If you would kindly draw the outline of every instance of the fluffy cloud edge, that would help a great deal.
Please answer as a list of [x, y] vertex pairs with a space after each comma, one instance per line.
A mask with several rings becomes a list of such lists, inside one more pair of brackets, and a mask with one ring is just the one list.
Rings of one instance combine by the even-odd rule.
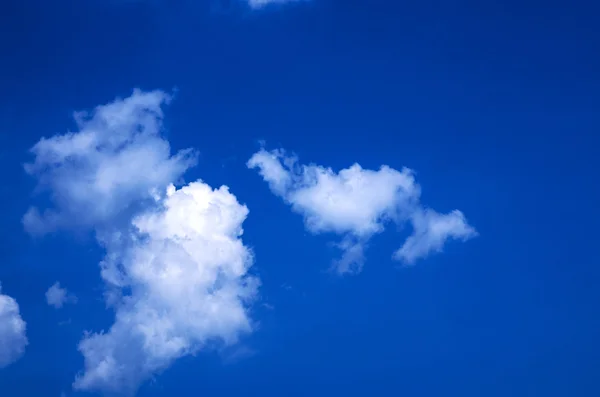
[[50, 194], [55, 208], [38, 209], [32, 206], [21, 219], [25, 228], [31, 235], [41, 235], [59, 230], [76, 228], [85, 229], [96, 228], [104, 223], [110, 223], [127, 212], [136, 210], [132, 206], [151, 199], [155, 191], [180, 178], [186, 170], [196, 164], [196, 152], [192, 149], [184, 149], [171, 156], [170, 144], [162, 137], [164, 112], [163, 107], [171, 102], [171, 96], [161, 90], [143, 91], [135, 89], [129, 97], [116, 99], [108, 104], [98, 106], [91, 111], [74, 112], [74, 117], [77, 127], [77, 131], [40, 139], [30, 150], [35, 160], [24, 165], [26, 172], [38, 180], [37, 192]]
[[16, 300], [8, 295], [2, 294], [2, 287], [0, 283], [0, 369], [4, 368], [20, 359], [25, 354], [25, 349], [28, 344], [26, 333], [26, 324], [21, 316], [19, 306]]

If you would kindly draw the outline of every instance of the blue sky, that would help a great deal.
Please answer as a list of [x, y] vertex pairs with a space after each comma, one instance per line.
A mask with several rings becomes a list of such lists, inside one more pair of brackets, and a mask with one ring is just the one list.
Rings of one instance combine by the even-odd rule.
[[597, 182], [600, 140], [597, 8], [583, 2], [506, 1], [493, 3], [302, 0], [286, 2], [123, 0], [27, 1], [5, 3], [0, 14], [0, 164], [3, 176], [0, 238], [0, 395], [5, 396], [306, 396], [598, 396], [600, 312], [598, 234], [600, 191]]

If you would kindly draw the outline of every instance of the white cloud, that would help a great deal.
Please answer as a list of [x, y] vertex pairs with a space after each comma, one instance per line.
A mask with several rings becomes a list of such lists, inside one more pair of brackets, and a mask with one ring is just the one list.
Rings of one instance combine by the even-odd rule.
[[195, 161], [194, 152], [188, 148], [171, 157], [169, 144], [161, 135], [163, 111], [160, 107], [171, 99], [162, 91], [143, 92], [136, 89], [131, 96], [96, 108], [92, 113], [82, 112], [74, 114], [79, 131], [42, 139], [30, 150], [35, 156], [34, 163], [26, 164], [25, 171], [38, 178], [40, 191], [48, 190], [51, 194], [56, 208], [41, 212], [36, 208], [30, 208], [23, 219], [25, 229], [34, 234], [43, 234], [60, 228], [73, 227], [95, 227], [104, 222], [112, 222], [116, 216], [129, 209], [131, 205], [151, 197], [152, 192], [178, 179]]
[[23, 354], [28, 343], [26, 335], [26, 324], [21, 317], [18, 304], [14, 299], [7, 295], [1, 294], [1, 285], [0, 287], [0, 368], [4, 368], [19, 359]]
[[269, 151], [262, 149], [251, 157], [247, 164], [248, 168], [257, 169], [273, 193], [283, 198], [295, 212], [303, 215], [306, 228], [315, 234], [330, 232], [343, 236], [338, 246], [342, 252], [342, 257], [334, 263], [336, 270], [341, 273], [360, 271], [364, 262], [364, 252], [369, 239], [374, 235], [381, 232], [390, 221], [400, 224], [410, 221], [413, 225], [414, 233], [394, 257], [409, 262], [425, 256], [431, 251], [439, 251], [446, 240], [450, 238], [466, 239], [475, 235], [475, 231], [467, 225], [462, 213], [455, 211], [447, 215], [434, 217], [435, 212], [424, 210], [420, 203], [420, 189], [411, 170], [407, 168], [398, 171], [384, 165], [377, 171], [365, 169], [356, 164], [336, 172], [329, 168], [313, 164], [299, 165], [295, 157], [286, 155], [282, 149]]
[[301, 0], [248, 0], [248, 3], [251, 7], [255, 9], [259, 9], [269, 5], [278, 4], [282, 4], [300, 1], [303, 1]]
[[60, 283], [56, 281], [47, 291], [45, 295], [46, 297], [47, 304], [57, 309], [61, 308], [67, 303], [77, 303], [77, 297], [69, 293], [66, 288], [61, 288]]
[[108, 332], [86, 336], [79, 347], [85, 358], [85, 371], [75, 382], [75, 388], [107, 391], [132, 390], [143, 380], [167, 367], [177, 358], [194, 353], [213, 340], [220, 340], [228, 344], [235, 342], [241, 332], [251, 331], [252, 326], [247, 314], [246, 305], [255, 295], [258, 281], [246, 274], [252, 263], [252, 253], [241, 242], [242, 224], [249, 211], [224, 187], [214, 190], [202, 182], [194, 182], [178, 190], [170, 186], [165, 197], [158, 199], [156, 207], [140, 214], [132, 220], [132, 231], [114, 236], [112, 241], [106, 242], [107, 256], [102, 265], [102, 274], [108, 285], [115, 291], [131, 290], [129, 294], [118, 300], [116, 321]]
[[[33, 150], [38, 156], [32, 167], [37, 170], [36, 164], [44, 164], [44, 171], [40, 173], [44, 186], [49, 186], [54, 197], [61, 195], [54, 213], [65, 226], [67, 215], [86, 212], [95, 206], [103, 208], [85, 219], [84, 225], [94, 227], [100, 244], [106, 248], [105, 258], [100, 264], [102, 276], [106, 284], [107, 304], [115, 310], [115, 321], [107, 332], [88, 333], [78, 346], [84, 357], [84, 369], [74, 381], [74, 389], [110, 393], [133, 393], [141, 383], [170, 366], [176, 359], [206, 349], [235, 343], [241, 334], [253, 330], [248, 308], [257, 293], [259, 281], [248, 273], [254, 259], [251, 252], [241, 241], [242, 225], [249, 212], [224, 185], [216, 190], [199, 180], [177, 189], [174, 185], [193, 160], [188, 151], [170, 157], [168, 143], [160, 137], [161, 105], [166, 95], [160, 92], [144, 93], [136, 90], [131, 97], [97, 108], [91, 120], [100, 120], [65, 138], [51, 138], [53, 150]], [[57, 148], [66, 139], [69, 147], [77, 146], [76, 162]], [[106, 144], [78, 144], [88, 133]], [[74, 165], [85, 164], [82, 169]]]
[[429, 209], [416, 211], [411, 218], [414, 231], [412, 235], [408, 238], [400, 249], [395, 252], [394, 257], [409, 264], [414, 263], [417, 259], [426, 257], [432, 252], [441, 252], [446, 240], [451, 239], [465, 241], [473, 237], [478, 236], [476, 230], [468, 224], [465, 217], [461, 211], [455, 210], [447, 214], [440, 214], [433, 210]]

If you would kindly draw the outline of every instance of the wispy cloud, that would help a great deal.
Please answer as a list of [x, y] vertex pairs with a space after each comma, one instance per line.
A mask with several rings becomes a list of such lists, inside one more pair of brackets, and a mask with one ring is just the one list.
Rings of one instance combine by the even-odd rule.
[[256, 9], [260, 9], [265, 7], [269, 5], [291, 3], [301, 1], [307, 1], [305, 0], [247, 0], [249, 5], [253, 8]]
[[433, 252], [441, 252], [446, 241], [450, 239], [465, 241], [478, 235], [474, 228], [468, 224], [464, 215], [461, 211], [455, 210], [447, 214], [441, 214], [429, 209], [418, 209], [411, 216], [410, 220], [413, 226], [413, 233], [395, 253], [394, 258], [403, 261], [408, 264], [414, 263], [417, 259], [426, 257]]
[[163, 114], [162, 105], [170, 101], [170, 96], [161, 91], [143, 92], [136, 89], [132, 96], [98, 107], [91, 112], [77, 112], [74, 117], [79, 131], [42, 139], [30, 149], [35, 158], [33, 162], [25, 165], [25, 170], [38, 179], [38, 192], [49, 191], [56, 207], [42, 211], [32, 206], [23, 218], [25, 229], [34, 234], [42, 234], [62, 228], [86, 227], [98, 227], [114, 221], [117, 216], [151, 198], [154, 192], [177, 180], [196, 161], [195, 152], [189, 148], [171, 156], [169, 143], [161, 137], [161, 130]]
[[26, 324], [23, 320], [20, 314], [19, 307], [15, 299], [2, 293], [0, 284], [0, 369], [6, 367], [19, 359], [23, 355], [28, 342], [26, 335]]
[[101, 245], [106, 249], [106, 256], [100, 264], [102, 276], [106, 284], [107, 303], [115, 310], [115, 321], [109, 330], [85, 335], [79, 346], [86, 365], [73, 384], [76, 389], [109, 393], [133, 393], [142, 382], [170, 366], [174, 360], [212, 346], [232, 345], [244, 333], [253, 329], [247, 308], [257, 293], [258, 280], [247, 273], [253, 262], [252, 252], [241, 241], [242, 225], [249, 212], [225, 186], [214, 189], [200, 180], [176, 188], [183, 174], [195, 161], [194, 151], [188, 149], [171, 156], [169, 144], [162, 136], [162, 107], [170, 98], [162, 91], [144, 92], [136, 90], [130, 97], [116, 100], [78, 118], [79, 131], [42, 140], [32, 148], [36, 160], [27, 167], [28, 172], [38, 177], [41, 186], [50, 191], [56, 207], [24, 219], [30, 230], [40, 232], [61, 228], [84, 227], [93, 228]]
[[262, 149], [251, 157], [247, 164], [248, 168], [257, 169], [273, 193], [284, 199], [294, 211], [302, 215], [307, 229], [315, 234], [330, 232], [342, 235], [342, 240], [337, 244], [343, 255], [333, 264], [339, 273], [358, 272], [363, 268], [365, 248], [372, 236], [383, 231], [388, 222], [400, 224], [411, 222], [415, 231], [393, 257], [409, 263], [426, 256], [432, 251], [440, 251], [445, 241], [452, 238], [465, 240], [476, 235], [475, 230], [469, 226], [461, 212], [456, 210], [444, 216], [420, 205], [420, 187], [416, 182], [412, 170], [405, 168], [399, 171], [384, 165], [377, 170], [363, 169], [358, 163], [336, 172], [329, 168], [313, 164], [301, 165], [294, 156], [288, 156], [283, 149], [268, 151]]
[[256, 355], [257, 351], [247, 346], [239, 345], [229, 348], [225, 349], [220, 352], [222, 360], [224, 364], [234, 364], [243, 360], [248, 359]]
[[60, 283], [56, 281], [47, 291], [45, 295], [48, 305], [52, 306], [57, 309], [62, 308], [65, 304], [70, 303], [77, 303], [77, 297], [74, 295], [68, 292], [66, 288], [61, 288]]

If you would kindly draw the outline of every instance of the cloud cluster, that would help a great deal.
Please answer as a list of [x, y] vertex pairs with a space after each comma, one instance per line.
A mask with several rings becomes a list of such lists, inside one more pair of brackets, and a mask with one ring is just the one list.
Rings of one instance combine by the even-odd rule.
[[440, 251], [447, 239], [468, 239], [476, 235], [476, 231], [467, 222], [463, 214], [458, 209], [448, 214], [441, 214], [420, 205], [420, 189], [411, 170], [406, 168], [399, 171], [383, 165], [378, 171], [363, 169], [358, 163], [337, 172], [316, 164], [300, 165], [294, 156], [289, 156], [281, 149], [270, 151], [262, 149], [251, 157], [247, 164], [249, 168], [256, 169], [268, 184], [272, 192], [288, 203], [294, 211], [302, 215], [307, 229], [315, 234], [330, 232], [341, 235], [342, 239], [338, 246], [342, 251], [342, 257], [334, 263], [335, 269], [341, 273], [361, 271], [364, 261], [364, 251], [369, 240], [372, 236], [383, 231], [387, 223], [394, 222], [401, 225], [407, 222], [413, 223], [413, 233], [395, 254], [395, 258], [410, 264], [434, 251]]
[[12, 297], [2, 294], [0, 285], [0, 369], [5, 367], [11, 364], [20, 358], [23, 354], [28, 343], [26, 335], [26, 324], [21, 317], [18, 304]]
[[[53, 206], [47, 209], [29, 208], [23, 219], [24, 226], [31, 234], [42, 234], [61, 229], [91, 229], [107, 253], [99, 265], [105, 288], [106, 304], [115, 311], [115, 323], [106, 331], [86, 334], [78, 347], [84, 358], [84, 368], [74, 381], [75, 389], [108, 393], [134, 393], [141, 383], [170, 366], [177, 359], [211, 347], [231, 345], [243, 334], [253, 329], [248, 309], [256, 297], [260, 281], [249, 272], [253, 263], [252, 251], [241, 240], [248, 211], [225, 186], [214, 188], [200, 180], [184, 185], [182, 175], [197, 162], [195, 150], [187, 149], [173, 154], [162, 132], [163, 106], [171, 100], [165, 92], [134, 90], [132, 95], [75, 115], [77, 131], [42, 139], [31, 149], [35, 159], [24, 167], [27, 172], [38, 179], [38, 192], [48, 192]], [[466, 240], [477, 234], [459, 210], [442, 215], [420, 204], [420, 189], [411, 170], [405, 168], [400, 171], [384, 166], [377, 170], [363, 169], [358, 163], [338, 172], [315, 164], [303, 165], [282, 150], [268, 152], [263, 149], [253, 155], [246, 165], [258, 170], [273, 192], [304, 217], [306, 228], [313, 233], [334, 233], [343, 237], [338, 244], [343, 254], [334, 266], [339, 273], [360, 271], [368, 241], [390, 224], [412, 223], [413, 233], [395, 253], [394, 258], [409, 263], [442, 249], [448, 239]], [[17, 358], [26, 344], [25, 324], [20, 318], [16, 301], [0, 294], [0, 366]], [[58, 282], [46, 292], [48, 304], [58, 308], [73, 298]]]
[[248, 274], [253, 261], [252, 253], [241, 241], [242, 225], [249, 212], [225, 186], [214, 189], [199, 180], [176, 189], [183, 174], [195, 161], [194, 151], [188, 149], [171, 156], [168, 142], [162, 136], [162, 106], [169, 98], [161, 91], [147, 92], [136, 90], [131, 96], [97, 108], [89, 114], [77, 116], [79, 131], [42, 140], [34, 146], [35, 161], [27, 167], [28, 172], [38, 177], [42, 188], [49, 189], [56, 208], [43, 212], [30, 210], [23, 221], [30, 231], [37, 233], [67, 227], [92, 227], [98, 239], [107, 252], [100, 266], [106, 289], [107, 302], [115, 311], [115, 321], [108, 331], [87, 334], [78, 347], [84, 357], [85, 367], [74, 382], [75, 389], [113, 393], [133, 393], [142, 382], [168, 367], [174, 360], [212, 346], [234, 343], [241, 334], [253, 328], [247, 310], [257, 291], [259, 280]]
[[69, 293], [66, 288], [61, 288], [60, 283], [56, 281], [47, 291], [45, 295], [46, 297], [47, 304], [57, 309], [62, 308], [65, 304], [70, 303], [77, 303], [77, 297]]

